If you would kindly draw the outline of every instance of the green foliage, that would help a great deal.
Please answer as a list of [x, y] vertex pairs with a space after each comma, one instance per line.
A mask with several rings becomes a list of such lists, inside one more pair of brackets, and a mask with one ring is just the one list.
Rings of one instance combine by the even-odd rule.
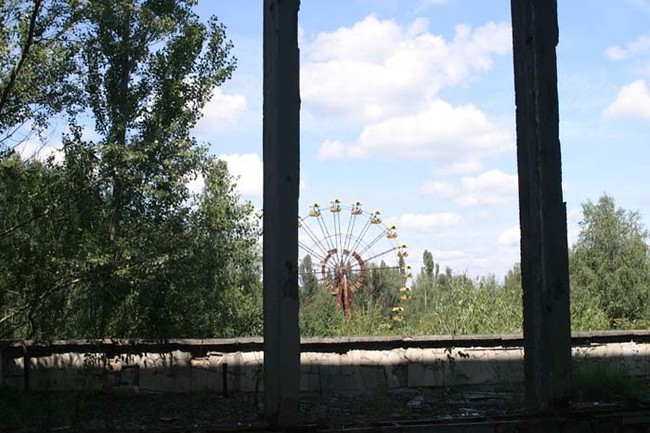
[[[325, 290], [318, 290], [309, 298], [305, 297], [302, 293], [299, 323], [301, 335], [306, 336], [333, 336], [340, 335], [340, 330], [343, 324], [344, 319], [341, 311], [336, 308], [335, 297]], [[353, 311], [353, 317], [357, 317], [357, 312]]]
[[438, 290], [439, 274], [439, 264], [433, 262], [433, 257], [430, 251], [425, 250], [423, 254], [423, 267], [416, 281], [416, 286], [420, 295], [417, 299], [421, 301], [420, 309], [428, 310], [428, 308], [430, 295]]
[[312, 298], [319, 289], [319, 283], [314, 268], [312, 258], [308, 253], [303, 259], [299, 265], [299, 273], [301, 292], [301, 296], [308, 298]]
[[366, 283], [353, 294], [353, 310], [357, 311], [373, 311], [378, 308], [383, 310], [386, 315], [392, 306], [396, 306], [398, 302], [397, 298], [399, 291], [399, 287], [403, 285], [400, 270], [389, 266], [382, 260], [379, 265], [372, 262], [366, 264]]
[[[470, 334], [493, 333], [510, 333], [520, 331], [522, 324], [521, 289], [501, 287], [493, 278], [481, 281], [477, 288], [470, 279], [463, 275], [447, 275], [446, 288], [433, 293], [429, 300], [429, 305], [427, 309], [422, 311], [418, 321], [414, 326], [417, 333], [426, 334]], [[416, 285], [414, 289], [414, 299], [422, 294]]]
[[[22, 160], [13, 154], [0, 160], [0, 338], [50, 338], [230, 336], [261, 333], [261, 297], [258, 217], [251, 204], [240, 201], [225, 163], [209, 157], [189, 134], [214, 88], [229, 78], [235, 67], [223, 26], [213, 18], [205, 25], [192, 10], [194, 2], [166, 0], [150, 2], [132, 0], [119, 2], [83, 2], [75, 19], [75, 69], [80, 75], [65, 76], [81, 85], [66, 95], [71, 114], [78, 104], [93, 116], [97, 140], [85, 140], [75, 118], [63, 140], [64, 162]], [[194, 197], [186, 186], [198, 175], [205, 180], [205, 189]], [[2, 110], [0, 128], [5, 134], [14, 120]]]
[[631, 375], [622, 363], [606, 359], [579, 357], [574, 357], [572, 367], [572, 396], [574, 401], [631, 402], [645, 397], [644, 392], [647, 388], [642, 379]]
[[580, 223], [581, 231], [577, 242], [571, 250], [570, 261], [572, 289], [580, 296], [596, 298], [599, 308], [607, 315], [612, 325], [620, 318], [631, 322], [649, 316], [648, 303], [650, 295], [650, 250], [647, 243], [648, 233], [641, 221], [639, 214], [617, 208], [612, 197], [603, 195], [596, 204], [588, 200], [583, 206], [583, 219]]
[[10, 140], [21, 127], [28, 124], [30, 129], [41, 132], [48, 126], [52, 117], [61, 113], [74, 114], [79, 108], [77, 102], [79, 89], [71, 78], [77, 73], [75, 58], [79, 45], [72, 30], [81, 22], [81, 1], [71, 0], [28, 1], [20, 0], [3, 0], [0, 4], [0, 159], [13, 149], [13, 144]]

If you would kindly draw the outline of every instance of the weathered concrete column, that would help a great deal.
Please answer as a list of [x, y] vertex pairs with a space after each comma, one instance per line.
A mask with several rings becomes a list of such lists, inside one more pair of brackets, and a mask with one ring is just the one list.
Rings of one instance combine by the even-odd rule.
[[571, 350], [568, 257], [566, 226], [566, 206], [562, 197], [557, 82], [556, 47], [558, 41], [557, 0], [511, 0], [516, 103], [517, 152], [521, 238], [521, 258], [524, 316], [525, 381], [527, 401], [532, 408], [544, 410], [564, 407], [569, 401]]
[[300, 108], [299, 85], [298, 16], [299, 0], [264, 0], [264, 52], [263, 155], [264, 169], [263, 226], [264, 344], [264, 385], [266, 400], [265, 411], [269, 422], [280, 427], [290, 427], [298, 422], [300, 366], [300, 347], [298, 313], [298, 228], [297, 224], [299, 191], [299, 112]]

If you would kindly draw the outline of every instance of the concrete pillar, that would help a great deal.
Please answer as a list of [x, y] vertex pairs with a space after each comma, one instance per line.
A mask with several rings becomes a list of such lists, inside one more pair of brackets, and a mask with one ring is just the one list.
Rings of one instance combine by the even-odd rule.
[[290, 427], [298, 422], [300, 366], [300, 347], [298, 313], [298, 228], [297, 224], [299, 189], [299, 112], [300, 108], [299, 79], [298, 22], [299, 0], [264, 0], [264, 8], [263, 151], [264, 173], [263, 218], [264, 351], [264, 367], [265, 413], [271, 424], [280, 427]]
[[557, 0], [511, 0], [516, 104], [517, 152], [521, 238], [521, 263], [523, 288], [525, 369], [526, 398], [531, 408], [542, 410], [566, 407], [569, 398], [571, 350], [568, 259], [566, 225], [566, 207], [562, 196], [557, 82], [556, 47], [558, 41]]

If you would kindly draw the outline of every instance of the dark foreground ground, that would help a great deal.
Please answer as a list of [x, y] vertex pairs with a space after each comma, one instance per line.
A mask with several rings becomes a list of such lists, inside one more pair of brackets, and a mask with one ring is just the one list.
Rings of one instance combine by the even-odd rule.
[[[356, 432], [376, 431], [433, 432], [508, 432], [531, 431], [599, 432], [650, 432], [650, 406], [643, 401], [585, 402], [574, 404], [568, 417], [546, 416], [533, 416], [525, 413], [520, 390], [511, 388], [491, 389], [474, 387], [461, 389], [422, 389], [396, 390], [378, 389], [371, 393], [334, 395], [302, 395], [300, 410], [301, 431]], [[104, 393], [40, 392], [28, 393], [2, 390], [0, 394], [0, 432], [189, 432], [266, 431], [268, 427], [261, 416], [259, 399], [254, 395], [240, 395], [227, 398], [214, 394], [166, 394]]]

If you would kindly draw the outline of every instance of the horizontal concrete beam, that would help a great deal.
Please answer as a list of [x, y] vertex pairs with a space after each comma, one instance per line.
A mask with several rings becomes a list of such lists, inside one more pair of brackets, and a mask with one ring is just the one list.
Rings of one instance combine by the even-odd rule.
[[[0, 352], [7, 358], [22, 357], [26, 350], [30, 356], [46, 356], [57, 353], [82, 353], [133, 354], [142, 352], [155, 353], [165, 353], [178, 350], [189, 353], [195, 357], [204, 356], [210, 352], [220, 352], [225, 353], [263, 351], [263, 340], [260, 336], [228, 339], [176, 339], [156, 340], [134, 339], [68, 340], [45, 342], [23, 341], [0, 341]], [[523, 338], [521, 334], [481, 335], [404, 336], [301, 338], [301, 352], [345, 353], [351, 350], [387, 350], [403, 348], [494, 347], [523, 347]], [[572, 345], [577, 346], [634, 341], [638, 343], [650, 342], [650, 330], [576, 332], [572, 334]]]
[[[194, 392], [201, 391], [222, 392], [226, 394], [259, 392], [263, 391], [262, 368], [265, 354], [261, 351], [237, 352], [230, 353], [210, 352], [207, 356], [195, 357], [188, 352], [174, 351], [166, 353], [143, 352], [106, 357], [103, 353], [84, 352], [53, 354], [49, 356], [6, 358], [1, 386], [17, 389], [49, 390], [130, 390], [134, 392]], [[469, 347], [457, 346], [453, 348], [417, 348], [409, 347], [386, 350], [351, 350], [345, 353], [302, 352], [300, 358], [301, 392], [340, 392], [372, 391], [382, 384], [391, 388], [409, 388], [519, 383], [523, 382], [523, 347]], [[625, 342], [621, 343], [591, 344], [573, 347], [573, 354], [583, 367], [592, 362], [606, 362], [598, 366], [610, 365], [631, 376], [647, 376], [650, 369], [650, 343]]]

